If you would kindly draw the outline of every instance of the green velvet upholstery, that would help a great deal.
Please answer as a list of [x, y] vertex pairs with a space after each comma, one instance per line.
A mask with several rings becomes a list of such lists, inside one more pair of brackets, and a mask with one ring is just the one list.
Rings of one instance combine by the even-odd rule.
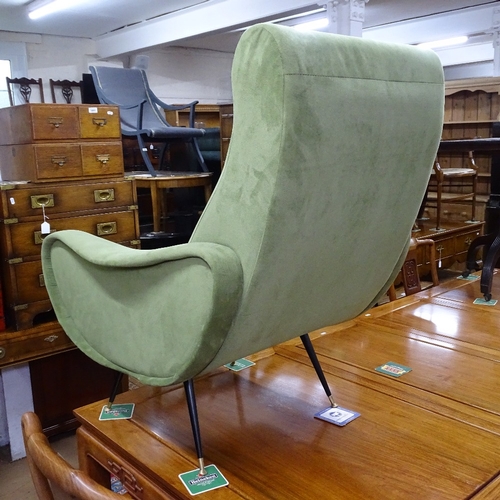
[[62, 326], [77, 346], [98, 362], [134, 376], [147, 384], [162, 385], [178, 382], [305, 333], [355, 317], [374, 304], [390, 285], [406, 253], [410, 232], [426, 188], [441, 134], [444, 91], [441, 65], [434, 53], [407, 46], [380, 43], [324, 33], [306, 33], [272, 25], [259, 25], [248, 29], [239, 42], [233, 64], [234, 127], [229, 152], [221, 178], [188, 244], [154, 250], [132, 250], [78, 231], [62, 231], [45, 237], [42, 254], [46, 286]]

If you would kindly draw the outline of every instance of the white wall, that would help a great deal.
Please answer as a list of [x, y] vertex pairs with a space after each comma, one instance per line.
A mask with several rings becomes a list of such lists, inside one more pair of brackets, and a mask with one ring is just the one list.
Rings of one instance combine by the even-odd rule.
[[[230, 74], [232, 62], [232, 54], [210, 50], [178, 48], [171, 47], [140, 53], [149, 56], [149, 67], [147, 71], [151, 87], [159, 97], [167, 102], [182, 103], [197, 100], [203, 103], [227, 102], [231, 100]], [[48, 103], [50, 99], [49, 79], [59, 79], [80, 80], [82, 73], [88, 73], [88, 65], [95, 64], [129, 65], [129, 59], [108, 61], [97, 60], [94, 41], [87, 39], [40, 35], [26, 35], [0, 31], [0, 58], [2, 58], [1, 46], [2, 42], [13, 42], [25, 44], [27, 57], [28, 75], [15, 75], [43, 79], [45, 98]]]

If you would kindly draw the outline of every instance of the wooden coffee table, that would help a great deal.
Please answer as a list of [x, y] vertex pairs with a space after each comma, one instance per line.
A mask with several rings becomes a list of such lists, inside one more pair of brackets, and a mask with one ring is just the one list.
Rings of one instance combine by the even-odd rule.
[[161, 195], [161, 190], [179, 188], [204, 187], [205, 200], [207, 203], [212, 191], [212, 173], [179, 172], [159, 171], [154, 178], [149, 173], [137, 172], [131, 172], [126, 174], [126, 178], [133, 179], [136, 188], [146, 188], [150, 190], [153, 218], [153, 230], [157, 233], [161, 228], [161, 215], [164, 210], [164, 199]]

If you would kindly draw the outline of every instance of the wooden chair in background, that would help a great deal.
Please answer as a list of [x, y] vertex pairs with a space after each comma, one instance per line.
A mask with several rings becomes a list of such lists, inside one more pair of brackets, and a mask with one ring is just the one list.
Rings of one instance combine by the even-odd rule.
[[[82, 88], [82, 81], [58, 80], [49, 79], [52, 99], [53, 103], [61, 102], [62, 98], [66, 103], [71, 104], [75, 96], [75, 92], [80, 95], [80, 100], [81, 102]], [[57, 96], [61, 97], [58, 102]]]
[[477, 186], [477, 178], [478, 168], [474, 160], [472, 150], [466, 159], [467, 167], [459, 168], [442, 168], [437, 158], [434, 163], [433, 172], [429, 184], [427, 196], [427, 206], [429, 199], [429, 193], [435, 193], [436, 211], [436, 231], [442, 230], [441, 226], [442, 204], [463, 200], [472, 200], [472, 207], [471, 222], [475, 222], [475, 217]]
[[40, 500], [55, 500], [51, 484], [56, 485], [66, 493], [82, 500], [115, 500], [119, 498], [131, 498], [129, 494], [119, 495], [92, 480], [82, 471], [75, 469], [51, 448], [47, 437], [43, 434], [41, 424], [37, 416], [32, 412], [27, 412], [22, 417], [22, 430], [30, 471], [37, 495]]
[[[6, 77], [7, 86], [9, 97], [10, 105], [30, 103], [32, 95], [32, 87], [37, 87], [38, 91], [38, 102], [44, 103], [44, 97], [42, 79], [30, 79], [25, 77], [17, 78], [12, 78]], [[21, 96], [21, 102], [15, 102], [20, 99], [16, 99], [17, 94]]]
[[[434, 240], [430, 239], [423, 239], [419, 240], [411, 238], [409, 249], [401, 270], [401, 277], [405, 296], [414, 294], [422, 290], [422, 285], [420, 280], [417, 262], [418, 252], [418, 248], [422, 246], [429, 246], [429, 258], [431, 270], [432, 287], [439, 285], [439, 279], [437, 271], [435, 244]], [[397, 296], [395, 284], [393, 283], [387, 293], [390, 301], [396, 300]]]

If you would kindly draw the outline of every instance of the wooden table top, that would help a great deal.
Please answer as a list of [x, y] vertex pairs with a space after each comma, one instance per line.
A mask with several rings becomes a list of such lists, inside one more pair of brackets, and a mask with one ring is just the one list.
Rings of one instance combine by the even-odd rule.
[[[362, 415], [342, 428], [314, 418], [314, 414], [329, 405], [299, 339], [277, 346], [273, 354], [257, 360], [255, 366], [236, 373], [223, 368], [195, 382], [206, 464], [216, 464], [229, 481], [229, 486], [203, 494], [205, 499], [363, 499], [466, 499], [484, 500], [500, 498], [500, 398], [498, 387], [500, 376], [500, 304], [493, 307], [474, 305], [473, 300], [481, 295], [478, 281], [453, 280], [449, 283], [373, 309], [353, 321], [314, 332], [311, 336], [335, 398], [340, 405]], [[77, 419], [108, 447], [148, 474], [158, 485], [181, 499], [190, 497], [177, 475], [197, 467], [188, 414], [182, 389], [144, 387], [118, 396], [117, 402], [136, 402], [135, 414], [131, 420], [100, 422], [98, 418], [103, 401], [76, 410]], [[398, 378], [380, 374], [374, 368], [389, 361], [410, 367], [412, 371]], [[500, 297], [500, 286], [494, 284], [493, 297]]]

